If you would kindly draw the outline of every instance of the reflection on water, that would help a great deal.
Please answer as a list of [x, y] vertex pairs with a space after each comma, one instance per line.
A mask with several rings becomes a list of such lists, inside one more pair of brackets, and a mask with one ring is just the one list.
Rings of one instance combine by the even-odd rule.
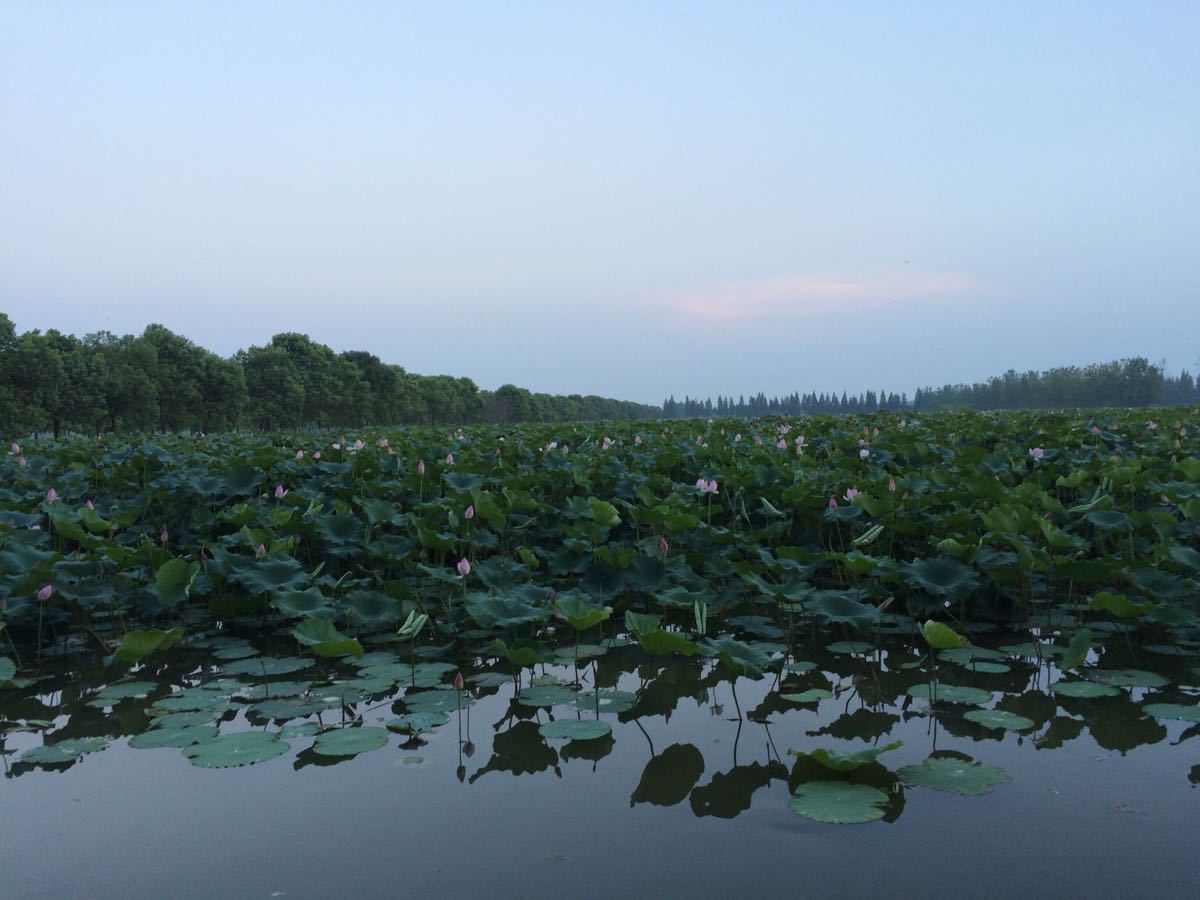
[[[864, 652], [848, 652], [844, 641], [829, 650], [814, 644], [783, 660], [784, 645], [759, 641], [754, 646], [775, 656], [778, 670], [756, 680], [737, 676], [726, 666], [702, 657], [650, 657], [623, 637], [587, 647], [578, 665], [546, 665], [515, 674], [504, 662], [465, 671], [465, 692], [453, 691], [453, 663], [401, 657], [383, 645], [352, 664], [269, 654], [225, 633], [174, 651], [115, 682], [104, 668], [75, 670], [65, 660], [26, 686], [0, 693], [5, 776], [36, 777], [84, 764], [91, 753], [179, 753], [196, 742], [250, 729], [276, 734], [289, 744], [293, 768], [355, 765], [360, 756], [321, 753], [319, 732], [390, 724], [393, 745], [416, 758], [427, 745], [456, 742], [456, 777], [469, 785], [489, 776], [523, 776], [560, 769], [567, 760], [586, 760], [595, 772], [619, 744], [630, 742], [644, 747], [644, 763], [628, 803], [668, 807], [685, 804], [698, 817], [734, 818], [750, 808], [755, 793], [776, 782], [794, 789], [804, 781], [836, 778], [885, 788], [890, 798], [883, 820], [894, 822], [904, 808], [905, 789], [893, 771], [878, 762], [851, 772], [833, 773], [806, 756], [790, 757], [787, 750], [855, 750], [912, 734], [912, 723], [922, 726], [928, 746], [891, 755], [916, 763], [927, 753], [951, 748], [999, 766], [1015, 754], [1055, 750], [1088, 737], [1098, 748], [1124, 754], [1158, 743], [1180, 746], [1200, 732], [1200, 724], [1174, 720], [1168, 709], [1194, 708], [1199, 693], [1196, 657], [1140, 652], [1129, 642], [1113, 641], [1089, 683], [1099, 696], [1065, 696], [1050, 687], [1064, 677], [1035, 646], [1004, 645], [983, 666], [978, 658], [938, 663], [941, 697], [959, 688], [982, 689], [990, 699], [982, 706], [1009, 714], [1018, 725], [1007, 731], [966, 716], [981, 704], [930, 702], [920, 696], [934, 674], [906, 640], [885, 637]], [[564, 741], [543, 736], [541, 726], [562, 719], [608, 721], [613, 731], [597, 739]], [[1197, 780], [1193, 753], [1178, 751], [1181, 787]], [[689, 726], [672, 730], [672, 718], [683, 708], [689, 711]], [[698, 714], [712, 723], [694, 739]], [[824, 699], [796, 702], [803, 693]]]

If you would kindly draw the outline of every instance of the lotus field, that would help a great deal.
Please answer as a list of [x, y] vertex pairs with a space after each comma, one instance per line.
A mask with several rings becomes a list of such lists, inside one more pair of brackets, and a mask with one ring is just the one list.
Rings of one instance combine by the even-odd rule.
[[[902, 415], [413, 430], [22, 442], [0, 460], [0, 743], [7, 775], [40, 778], [114, 753], [152, 756], [171, 771], [248, 766], [246, 778], [279, 766], [362, 765], [385, 748], [419, 779], [440, 752], [460, 781], [561, 770], [573, 759], [593, 771], [622, 745], [637, 758], [633, 780], [608, 787], [634, 805], [689, 806], [695, 815], [731, 818], [748, 809], [754, 792], [778, 783], [763, 801], [796, 824], [895, 821], [907, 806], [968, 804], [971, 816], [1018, 787], [1017, 769], [1036, 779], [1043, 751], [1076, 744], [1092, 754], [1164, 744], [1155, 766], [1194, 808], [1200, 765], [1187, 740], [1200, 732], [1200, 450], [1192, 413], [1130, 410], [1105, 412]], [[711, 737], [680, 743], [693, 726]]]

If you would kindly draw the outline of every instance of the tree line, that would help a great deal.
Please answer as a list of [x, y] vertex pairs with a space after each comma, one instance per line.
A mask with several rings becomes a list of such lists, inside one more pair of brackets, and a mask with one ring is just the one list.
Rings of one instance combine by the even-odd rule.
[[981, 383], [919, 388], [911, 399], [904, 393], [866, 391], [857, 395], [809, 392], [767, 398], [766, 394], [738, 398], [719, 396], [714, 400], [686, 397], [680, 402], [672, 396], [665, 400], [662, 407], [663, 418], [693, 418], [698, 417], [872, 413], [884, 410], [922, 412], [945, 408], [981, 410], [1121, 407], [1200, 404], [1200, 383], [1186, 370], [1174, 377], [1165, 374], [1163, 365], [1152, 365], [1145, 357], [1134, 358], [1080, 367], [1072, 366], [1020, 373], [1012, 370]]
[[480, 390], [470, 378], [412, 373], [365, 351], [338, 352], [300, 333], [277, 334], [264, 346], [252, 346], [226, 359], [155, 323], [138, 335], [116, 335], [104, 331], [79, 337], [53, 330], [18, 333], [8, 316], [0, 312], [0, 426], [6, 434], [76, 431], [91, 434], [107, 432], [266, 430], [384, 425], [434, 425], [466, 423], [658, 418], [658, 407], [594, 396], [544, 394], [507, 384], [493, 391]]

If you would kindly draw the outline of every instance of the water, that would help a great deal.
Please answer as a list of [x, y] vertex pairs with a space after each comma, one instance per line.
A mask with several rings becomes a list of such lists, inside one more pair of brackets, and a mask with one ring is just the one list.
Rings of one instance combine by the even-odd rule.
[[[902, 644], [884, 644], [883, 652], [855, 656], [802, 647], [797, 655], [818, 664], [812, 673], [750, 680], [698, 658], [649, 659], [637, 647], [613, 649], [581, 672], [584, 690], [615, 687], [638, 695], [630, 711], [600, 714], [613, 727], [612, 737], [588, 742], [546, 741], [536, 730], [547, 718], [595, 717], [563, 706], [540, 710], [515, 703], [513, 682], [490, 686], [462, 717], [462, 749], [458, 714], [419, 741], [393, 734], [386, 747], [350, 758], [316, 756], [311, 737], [291, 738], [288, 754], [243, 768], [205, 769], [192, 766], [179, 749], [133, 750], [126, 741], [150, 724], [144, 710], [176, 685], [221, 677], [219, 661], [201, 651], [177, 650], [132, 677], [164, 684], [147, 699], [125, 699], [108, 711], [84, 703], [112, 676], [93, 666], [79, 673], [64, 663], [34, 686], [1, 694], [6, 778], [0, 784], [5, 870], [2, 894], [15, 897], [320, 897], [361, 895], [492, 896], [914, 896], [1165, 896], [1191, 894], [1200, 872], [1195, 843], [1200, 836], [1200, 726], [1145, 716], [1138, 708], [1150, 701], [1195, 703], [1196, 660], [1110, 649], [1105, 666], [1137, 664], [1171, 679], [1164, 689], [1127, 688], [1117, 697], [1081, 701], [1052, 697], [1045, 686], [1061, 673], [1034, 660], [1010, 659], [1011, 672], [985, 676], [942, 662], [941, 681], [991, 690], [992, 704], [1032, 717], [1037, 726], [1023, 735], [985, 729], [961, 718], [968, 706], [929, 706], [904, 692], [928, 676]], [[855, 750], [896, 740], [904, 745], [855, 775], [893, 790], [884, 821], [842, 826], [814, 822], [789, 810], [790, 790], [807, 769], [787, 749]], [[962, 752], [1012, 777], [982, 797], [897, 784], [896, 772], [937, 750]], [[111, 743], [67, 766], [33, 766], [18, 759], [30, 747], [79, 736], [105, 736]], [[319, 717], [328, 726], [356, 714], [366, 726], [384, 725], [404, 709], [381, 694]], [[273, 679], [353, 677], [353, 666], [322, 662], [318, 668]], [[824, 686], [838, 696], [803, 706], [780, 700], [779, 694]], [[221, 723], [221, 733], [263, 727], [237, 703]], [[18, 729], [13, 723], [52, 718], [48, 734]], [[571, 666], [551, 666], [536, 672], [571, 680]]]

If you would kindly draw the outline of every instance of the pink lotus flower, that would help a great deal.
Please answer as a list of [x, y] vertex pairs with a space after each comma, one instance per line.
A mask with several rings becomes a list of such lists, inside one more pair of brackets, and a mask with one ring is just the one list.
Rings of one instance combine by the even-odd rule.
[[848, 502], [852, 502], [855, 497], [860, 493], [858, 489], [852, 487], [847, 489], [844, 495], [844, 499]]
[[696, 481], [696, 487], [701, 495], [708, 494], [714, 494], [719, 493], [718, 488], [718, 483], [716, 480], [710, 481], [701, 478]]
[[754, 440], [756, 446], [761, 446], [763, 442], [762, 437], [756, 434]]
[[889, 493], [895, 493], [896, 489], [896, 483], [894, 478], [889, 478], [888, 485], [888, 489]]
[[661, 553], [666, 554], [669, 550], [669, 545], [665, 538], [660, 536], [658, 546]]
[[295, 458], [296, 460], [300, 460], [304, 458], [304, 451], [301, 449], [296, 451]]
[[314, 460], [318, 460], [322, 458], [322, 453], [318, 450], [313, 453], [313, 458]]
[[86, 501], [86, 507], [90, 510], [94, 510], [94, 506], [93, 501], [90, 499]]
[[274, 495], [276, 499], [281, 499], [287, 495], [290, 492], [284, 488], [282, 484], [280, 484], [275, 488]]
[[472, 520], [475, 516], [475, 510], [473, 504], [467, 507], [465, 511], [464, 516], [467, 520]]
[[356, 452], [361, 450], [365, 446], [363, 440], [359, 439], [354, 442], [353, 449]]
[[166, 527], [164, 525], [160, 534], [160, 541], [165, 545], [168, 541], [168, 533]]
[[777, 447], [782, 450], [786, 449], [786, 441], [782, 438], [780, 438], [777, 443]]
[[417, 473], [419, 477], [423, 477], [426, 471], [426, 467], [423, 459], [419, 459], [416, 467]]
[[831, 497], [828, 502], [828, 507], [830, 510], [834, 510], [838, 509], [838, 504], [835, 498]]
[[863, 447], [859, 452], [860, 459], [864, 460], [868, 459], [870, 455], [870, 451], [867, 447]]
[[464, 680], [461, 671], [457, 671], [454, 678], [454, 687], [456, 691], [462, 691], [464, 687]]
[[266, 552], [265, 544], [260, 543], [256, 549], [255, 554], [257, 558], [261, 558], [265, 557], [267, 550]]
[[59, 497], [55, 489], [53, 487], [48, 490], [46, 497], [46, 502], [53, 502], [57, 501]]
[[1036, 460], [1040, 460], [1043, 459], [1045, 451], [1042, 447], [1035, 447], [1029, 449], [1028, 453], [1030, 457]]
[[54, 589], [51, 584], [45, 584], [37, 593], [37, 599], [42, 602], [44, 602], [52, 596]]
[[639, 446], [643, 443], [640, 434], [636, 434], [634, 440], [635, 446]]
[[13, 441], [10, 445], [10, 453], [14, 455], [20, 455], [20, 445]]
[[341, 444], [336, 442], [331, 445], [332, 449], [339, 450], [341, 449]]
[[735, 434], [734, 438], [734, 442], [736, 443], [741, 441], [742, 440], [742, 436], [740, 432]]
[[469, 560], [464, 557], [457, 563], [456, 568], [459, 575], [464, 578], [471, 572], [471, 566]]
[[445, 459], [446, 465], [454, 465], [454, 458], [452, 453], [448, 453]]

